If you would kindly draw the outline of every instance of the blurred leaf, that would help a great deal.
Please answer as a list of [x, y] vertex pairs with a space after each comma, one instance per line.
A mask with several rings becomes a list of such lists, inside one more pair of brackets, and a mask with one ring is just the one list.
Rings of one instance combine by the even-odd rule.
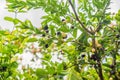
[[36, 38], [29, 38], [27, 42], [35, 42], [39, 40]]
[[7, 21], [13, 22], [14, 19], [11, 17], [5, 17], [3, 18]]

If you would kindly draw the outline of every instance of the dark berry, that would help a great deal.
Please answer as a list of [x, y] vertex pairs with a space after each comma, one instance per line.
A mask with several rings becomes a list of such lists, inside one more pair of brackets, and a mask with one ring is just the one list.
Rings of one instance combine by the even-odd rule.
[[49, 33], [49, 30], [46, 30], [46, 33]]
[[45, 48], [48, 48], [49, 47], [48, 44], [45, 44]]
[[119, 38], [120, 36], [119, 34], [116, 34], [116, 38]]
[[82, 23], [85, 24], [85, 22]]
[[95, 61], [97, 60], [97, 58], [95, 54], [91, 55], [91, 58], [89, 58]]
[[45, 34], [42, 34], [42, 37], [45, 37]]
[[61, 32], [57, 32], [58, 37], [60, 34], [61, 36]]
[[113, 75], [115, 74], [115, 71], [111, 70], [113, 71], [110, 71], [110, 74]]
[[74, 29], [74, 26], [71, 26], [71, 29]]
[[54, 76], [58, 74], [56, 73], [53, 74]]
[[94, 68], [97, 69], [98, 68], [97, 65], [94, 65]]
[[64, 20], [66, 19], [62, 19], [62, 22], [66, 21]]
[[110, 68], [114, 68], [114, 65], [110, 65]]
[[1, 70], [4, 71], [6, 71], [7, 67], [5, 66], [3, 66]]
[[67, 34], [65, 37], [62, 38], [65, 39], [67, 38]]
[[58, 78], [63, 80], [63, 77], [62, 76], [58, 76], [60, 77]]
[[45, 25], [44, 28], [44, 30], [48, 30], [48, 25]]
[[81, 57], [84, 58], [85, 56], [85, 54], [82, 54]]
[[120, 44], [120, 40], [118, 40], [118, 44]]

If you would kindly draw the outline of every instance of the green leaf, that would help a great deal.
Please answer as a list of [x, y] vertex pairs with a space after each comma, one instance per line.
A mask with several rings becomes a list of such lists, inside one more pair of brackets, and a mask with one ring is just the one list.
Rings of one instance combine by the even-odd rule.
[[47, 77], [47, 71], [45, 69], [37, 68], [36, 71], [36, 75], [39, 77]]
[[36, 38], [29, 38], [27, 42], [35, 42], [39, 40]]
[[13, 22], [14, 19], [10, 17], [5, 17], [3, 18], [7, 21]]
[[5, 0], [8, 2], [12, 3], [16, 1], [17, 0]]
[[81, 80], [80, 75], [80, 74], [73, 69], [72, 68], [69, 72], [68, 77], [67, 75], [67, 80]]
[[58, 64], [57, 67], [57, 71], [58, 73], [62, 72], [63, 68], [63, 64], [61, 63], [62, 64]]
[[68, 26], [64, 25], [60, 27], [59, 30], [65, 32], [69, 32], [70, 31]]
[[48, 66], [46, 68], [49, 74], [54, 74], [55, 72], [55, 70], [53, 66], [52, 67]]
[[77, 29], [74, 29], [73, 32], [73, 37], [76, 38], [77, 36]]
[[26, 20], [25, 23], [26, 25], [30, 27], [31, 30], [34, 30], [34, 26], [32, 24], [30, 20]]
[[51, 25], [50, 24], [51, 35], [54, 36], [55, 36], [55, 26]]

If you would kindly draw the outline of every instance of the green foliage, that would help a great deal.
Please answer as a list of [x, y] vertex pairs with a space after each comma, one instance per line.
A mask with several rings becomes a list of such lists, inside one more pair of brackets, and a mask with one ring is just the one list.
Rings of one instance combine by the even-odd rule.
[[[0, 30], [0, 67], [0, 78], [3, 80], [15, 80], [19, 79], [32, 80], [112, 80], [110, 79], [116, 80], [120, 79], [120, 52], [119, 53], [120, 47], [120, 17], [119, 19], [120, 14], [120, 10], [114, 15], [113, 15], [107, 11], [109, 8], [110, 0], [78, 0], [78, 3], [74, 2], [77, 0], [65, 0], [67, 1], [59, 0], [7, 0], [7, 7], [8, 11], [18, 13], [22, 12], [26, 12], [31, 9], [36, 9], [41, 8], [47, 14], [42, 17], [43, 21], [40, 28], [35, 27], [30, 20], [21, 21], [17, 18], [5, 17], [4, 19], [13, 23], [16, 29], [11, 32], [4, 30]], [[37, 56], [37, 53], [41, 54], [43, 58], [40, 58], [43, 67], [35, 69], [28, 67], [26, 68], [22, 67], [23, 74], [19, 72], [17, 69], [18, 66], [16, 54], [22, 54], [27, 47], [33, 54]], [[56, 56], [61, 62], [52, 61], [53, 53], [57, 54], [58, 56]], [[28, 45], [36, 42], [39, 46], [39, 50], [32, 45]], [[113, 24], [112, 21], [116, 21], [116, 25]], [[61, 58], [57, 57], [60, 55], [63, 57]], [[72, 6], [72, 11], [71, 9]]]

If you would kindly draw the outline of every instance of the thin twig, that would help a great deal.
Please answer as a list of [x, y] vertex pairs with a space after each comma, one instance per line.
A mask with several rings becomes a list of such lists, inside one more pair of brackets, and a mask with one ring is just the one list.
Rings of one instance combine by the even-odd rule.
[[72, 3], [71, 0], [68, 0], [70, 4], [75, 15], [77, 21], [79, 22], [83, 29], [87, 31], [88, 33], [93, 34], [93, 32], [89, 31], [84, 25], [79, 18], [75, 9], [75, 8]]

